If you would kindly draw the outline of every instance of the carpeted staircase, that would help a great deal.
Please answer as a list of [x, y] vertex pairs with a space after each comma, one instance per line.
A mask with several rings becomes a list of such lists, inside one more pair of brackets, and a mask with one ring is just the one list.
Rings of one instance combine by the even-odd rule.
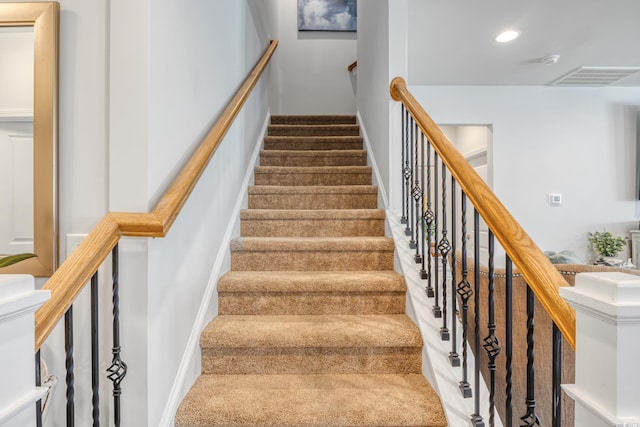
[[241, 236], [231, 242], [231, 271], [219, 280], [219, 316], [206, 327], [201, 336], [202, 373], [177, 411], [176, 427], [215, 426], [446, 426], [440, 399], [421, 374], [422, 342], [418, 329], [405, 313], [405, 282], [394, 270], [394, 243], [385, 235], [384, 211], [377, 209], [377, 188], [371, 185], [372, 174], [354, 116], [273, 116], [255, 174], [255, 185], [249, 189], [249, 209], [241, 211]]

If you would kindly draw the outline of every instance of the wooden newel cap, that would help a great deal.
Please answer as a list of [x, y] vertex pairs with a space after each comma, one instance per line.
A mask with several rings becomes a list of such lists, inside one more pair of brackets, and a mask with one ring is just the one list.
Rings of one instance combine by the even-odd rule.
[[406, 83], [404, 79], [400, 77], [395, 77], [392, 81], [390, 85], [390, 96], [396, 101], [400, 101], [401, 99], [399, 94], [399, 90], [401, 89], [405, 89], [406, 87]]

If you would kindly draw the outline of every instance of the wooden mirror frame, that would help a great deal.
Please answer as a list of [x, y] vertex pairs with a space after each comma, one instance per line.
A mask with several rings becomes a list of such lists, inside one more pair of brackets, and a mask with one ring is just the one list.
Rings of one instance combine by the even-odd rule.
[[59, 20], [60, 10], [58, 2], [29, 2], [25, 3], [0, 3], [0, 27], [32, 26], [34, 34], [34, 83], [33, 128], [34, 158], [34, 249], [36, 257], [2, 269], [0, 273], [20, 273], [29, 274], [39, 277], [52, 276], [58, 260], [57, 169], [58, 114], [58, 62], [59, 40]]

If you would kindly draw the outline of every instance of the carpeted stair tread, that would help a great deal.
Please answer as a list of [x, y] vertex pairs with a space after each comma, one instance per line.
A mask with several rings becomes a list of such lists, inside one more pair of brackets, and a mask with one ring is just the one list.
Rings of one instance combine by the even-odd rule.
[[286, 373], [290, 374], [385, 373], [421, 373], [422, 341], [416, 325], [404, 314], [348, 315], [289, 315], [220, 315], [209, 324], [202, 333], [200, 342], [202, 350], [202, 373], [233, 374]]
[[235, 271], [277, 271], [284, 270], [307, 271], [318, 271], [387, 270], [393, 269], [394, 244], [393, 240], [387, 237], [368, 237], [239, 237], [231, 240], [231, 269]]
[[258, 185], [249, 188], [249, 196], [248, 209], [319, 209], [323, 210], [330, 209], [374, 209], [378, 207], [377, 198], [377, 187], [368, 185], [320, 186], [274, 186]]
[[339, 151], [344, 150], [352, 151], [353, 150], [362, 150], [363, 146], [363, 137], [359, 136], [265, 136], [264, 141], [264, 150], [293, 150], [297, 151], [304, 150], [316, 150], [320, 151], [333, 150]]
[[260, 164], [263, 166], [295, 166], [299, 167], [336, 166], [366, 166], [367, 162], [366, 151], [362, 150], [263, 150], [260, 154]]
[[341, 209], [319, 210], [272, 209], [245, 209], [240, 212], [240, 220], [265, 219], [291, 220], [295, 221], [302, 220], [318, 220], [318, 221], [330, 219], [355, 220], [366, 219], [374, 219], [385, 220], [385, 211], [381, 209]]
[[176, 418], [176, 427], [262, 426], [267, 427], [336, 427], [393, 426], [442, 427], [447, 425], [439, 399], [433, 389], [420, 374], [396, 375], [201, 375], [179, 408]]
[[240, 225], [241, 235], [246, 237], [253, 236], [257, 237], [296, 236], [300, 237], [376, 236], [381, 236], [385, 234], [385, 211], [377, 209], [349, 209], [315, 210], [259, 209], [247, 209], [240, 212]]
[[249, 189], [249, 194], [286, 194], [288, 195], [297, 194], [372, 194], [377, 195], [377, 187], [370, 185], [353, 185], [331, 186], [273, 186], [262, 185], [258, 186], [251, 186]]
[[404, 314], [394, 314], [392, 315], [220, 315], [204, 328], [200, 341], [201, 347], [238, 348], [282, 347], [293, 348], [355, 348], [422, 347], [422, 340], [417, 326]]
[[353, 252], [373, 250], [390, 251], [394, 251], [394, 243], [392, 238], [381, 236], [365, 237], [315, 237], [311, 238], [305, 237], [238, 237], [231, 240], [231, 252], [242, 251], [276, 252], [281, 251], [339, 251], [344, 253], [347, 257], [349, 252]]
[[329, 124], [356, 124], [356, 115], [273, 115], [271, 118], [271, 124], [301, 124], [306, 125]]
[[275, 315], [298, 314], [312, 315], [375, 314], [400, 314], [405, 312], [406, 287], [403, 277], [393, 271], [367, 271], [339, 272], [324, 271], [314, 272], [276, 271], [272, 272], [258, 271], [231, 271], [222, 276], [218, 283], [218, 314], [268, 314]]
[[320, 124], [316, 125], [282, 124], [273, 125], [268, 125], [267, 132], [268, 136], [359, 136], [359, 126], [356, 124]]
[[368, 166], [333, 166], [311, 167], [279, 166], [258, 166], [254, 172], [254, 181], [255, 185], [275, 185], [298, 186], [317, 186], [340, 185], [371, 185], [372, 181], [372, 169]]
[[333, 292], [352, 293], [375, 292], [406, 292], [406, 286], [403, 277], [393, 270], [382, 271], [351, 271], [347, 272], [331, 271], [318, 271], [308, 272], [286, 271], [257, 272], [251, 271], [231, 271], [222, 276], [218, 283], [218, 291], [227, 293], [240, 292], [270, 292], [274, 293], [307, 292]]

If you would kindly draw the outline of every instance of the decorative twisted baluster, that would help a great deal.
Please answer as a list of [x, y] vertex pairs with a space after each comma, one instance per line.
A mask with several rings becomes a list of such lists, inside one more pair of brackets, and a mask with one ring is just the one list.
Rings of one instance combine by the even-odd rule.
[[501, 350], [500, 344], [495, 334], [496, 325], [495, 320], [494, 293], [494, 234], [489, 230], [488, 243], [489, 256], [488, 265], [488, 283], [488, 335], [484, 340], [483, 347], [487, 353], [489, 360], [488, 365], [490, 372], [490, 390], [489, 423], [491, 427], [495, 426], [495, 379], [496, 365], [495, 361]]
[[451, 351], [449, 355], [449, 359], [452, 366], [456, 367], [460, 366], [460, 358], [457, 352], [457, 300], [455, 291], [456, 287], [457, 271], [456, 273], [457, 263], [456, 256], [457, 228], [456, 221], [457, 217], [456, 212], [456, 207], [457, 192], [455, 179], [452, 175], [451, 178], [451, 234], [452, 238], [451, 251], [453, 255], [451, 261], [451, 326], [452, 344]]
[[483, 419], [480, 413], [480, 331], [479, 327], [480, 321], [480, 269], [476, 266], [480, 266], [480, 244], [479, 215], [478, 211], [474, 207], [474, 264], [477, 268], [474, 268], [474, 389], [474, 413], [471, 417], [472, 425], [476, 427], [484, 427]]
[[109, 372], [108, 379], [112, 381], [113, 385], [114, 411], [114, 426], [119, 427], [121, 422], [121, 383], [127, 372], [127, 365], [121, 359], [120, 335], [119, 330], [119, 274], [118, 251], [118, 245], [116, 245], [112, 252], [112, 285], [113, 289], [112, 294], [113, 320], [113, 332], [112, 363], [107, 370]]
[[527, 413], [520, 418], [523, 422], [520, 427], [532, 427], [535, 425], [541, 425], [538, 417], [535, 411], [536, 406], [535, 397], [535, 384], [534, 361], [534, 295], [529, 286], [527, 284], [527, 289], [526, 298], [527, 302], [526, 306], [527, 312], [527, 396], [525, 401], [527, 408]]
[[441, 339], [446, 341], [450, 339], [450, 334], [447, 325], [447, 263], [448, 255], [451, 250], [451, 245], [447, 238], [447, 217], [446, 213], [447, 209], [446, 184], [446, 166], [443, 160], [441, 163], [442, 185], [442, 238], [437, 246], [441, 256], [442, 272], [442, 291], [443, 295], [442, 308], [442, 326], [440, 330]]
[[[436, 151], [434, 153], [434, 207], [434, 219], [433, 223], [434, 245], [437, 245], [434, 249], [434, 254], [439, 255], [439, 249], [437, 246], [439, 243], [439, 235], [438, 228], [439, 218], [438, 220], [439, 204], [438, 202], [439, 198], [438, 193], [439, 183], [437, 170], [437, 166], [439, 163], [439, 157]], [[438, 318], [442, 317], [442, 311], [439, 302], [440, 295], [439, 286], [439, 269], [436, 263], [434, 270], [435, 274], [434, 281], [435, 286], [434, 291], [434, 305], [432, 309], [434, 317]], [[444, 270], [442, 274], [447, 274]], [[437, 263], [437, 258], [435, 262]]]
[[427, 206], [424, 214], [427, 239], [427, 247], [426, 251], [427, 257], [427, 267], [426, 271], [427, 277], [427, 285], [425, 290], [428, 297], [433, 298], [435, 294], [432, 282], [433, 277], [432, 272], [432, 254], [431, 249], [432, 241], [432, 237], [434, 229], [435, 216], [431, 208], [432, 204], [431, 169], [431, 154], [432, 148], [429, 142], [426, 147], [427, 151], [427, 159], [426, 163], [427, 175], [426, 187], [427, 191]]
[[472, 391], [468, 379], [468, 363], [467, 359], [468, 355], [467, 347], [468, 333], [468, 302], [473, 293], [470, 283], [468, 281], [467, 248], [467, 213], [466, 194], [461, 191], [461, 219], [462, 261], [462, 277], [457, 286], [457, 292], [461, 299], [462, 307], [462, 381], [458, 384], [464, 398], [468, 398], [472, 396]]
[[425, 164], [425, 135], [421, 132], [420, 154], [421, 158], [420, 162], [421, 166], [420, 174], [421, 176], [421, 181], [423, 185], [421, 191], [421, 204], [420, 209], [421, 213], [420, 222], [421, 237], [420, 241], [421, 245], [421, 269], [419, 273], [421, 279], [427, 279], [428, 277], [425, 267], [426, 260], [429, 256], [425, 251], [426, 240], [427, 238], [426, 234], [428, 233], [426, 218], [425, 195], [425, 191], [424, 187], [426, 182], [425, 179], [425, 168], [427, 167]]
[[406, 125], [405, 130], [404, 162], [403, 175], [405, 184], [403, 193], [404, 197], [405, 210], [406, 214], [404, 223], [406, 224], [405, 231], [405, 235], [410, 236], [412, 232], [409, 219], [410, 211], [410, 184], [411, 174], [410, 161], [409, 156], [410, 158], [411, 153], [409, 145], [410, 142], [408, 132], [410, 125], [409, 125], [411, 118], [407, 115]]
[[406, 196], [406, 177], [405, 173], [406, 167], [405, 163], [406, 155], [407, 137], [407, 120], [408, 112], [403, 104], [401, 114], [402, 118], [402, 122], [401, 137], [402, 141], [401, 148], [401, 162], [402, 178], [405, 183], [405, 185], [402, 185], [402, 210], [401, 223], [406, 225], [408, 221], [407, 212]]
[[422, 219], [421, 218], [421, 214], [423, 210], [420, 206], [422, 199], [422, 190], [420, 186], [419, 161], [418, 127], [414, 121], [414, 131], [413, 135], [414, 149], [414, 184], [412, 193], [415, 203], [415, 237], [416, 241], [415, 246], [416, 251], [414, 255], [414, 260], [416, 263], [420, 263], [422, 259], [419, 250], [420, 232]]
[[409, 151], [409, 170], [410, 168], [409, 185], [410, 197], [408, 201], [409, 205], [409, 218], [405, 232], [410, 238], [409, 245], [410, 249], [416, 249], [417, 243], [413, 229], [417, 219], [417, 213], [412, 204], [410, 198], [415, 198], [415, 177], [417, 171], [413, 169], [413, 165], [415, 141], [414, 128], [415, 130], [415, 122], [411, 116], [410, 121], [410, 125]]
[[70, 307], [65, 314], [65, 347], [66, 387], [66, 421], [67, 427], [72, 427], [75, 425], [74, 404], [75, 385], [74, 380], [73, 337], [73, 306]]
[[506, 374], [506, 390], [505, 414], [506, 422], [505, 427], [511, 427], [513, 422], [512, 391], [512, 359], [513, 337], [512, 294], [512, 284], [513, 280], [512, 273], [513, 271], [511, 259], [507, 255], [505, 271], [506, 273], [505, 286], [505, 350], [506, 360], [505, 364]]
[[552, 335], [553, 345], [552, 351], [553, 353], [553, 376], [552, 381], [553, 385], [552, 402], [552, 427], [561, 427], [562, 425], [561, 385], [562, 369], [562, 336], [556, 324], [554, 322]]
[[99, 315], [98, 296], [98, 274], [96, 271], [91, 279], [91, 341], [92, 391], [92, 412], [93, 426], [96, 427], [100, 426], [99, 411], [99, 326], [98, 319]]

